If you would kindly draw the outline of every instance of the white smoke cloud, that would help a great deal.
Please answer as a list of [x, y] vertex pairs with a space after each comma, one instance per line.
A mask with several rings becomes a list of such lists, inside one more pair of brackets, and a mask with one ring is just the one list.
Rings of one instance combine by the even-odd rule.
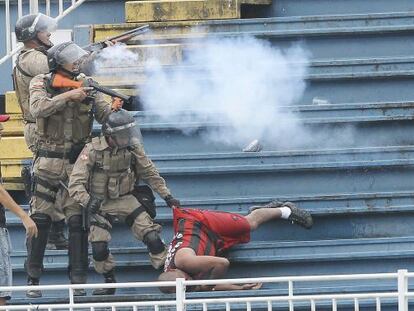
[[[241, 146], [254, 139], [281, 147], [292, 145], [294, 136], [304, 130], [298, 116], [280, 107], [293, 105], [299, 101], [305, 89], [304, 77], [307, 71], [308, 59], [305, 51], [298, 46], [282, 51], [271, 46], [267, 42], [249, 37], [215, 41], [208, 41], [203, 44], [203, 48], [192, 50], [180, 70], [163, 70], [162, 66], [152, 66], [148, 71], [148, 80], [140, 93], [147, 110], [155, 110], [164, 121], [172, 121], [183, 128], [187, 122], [192, 121], [206, 124], [218, 122], [225, 123], [226, 127], [212, 127], [204, 137], [212, 141]], [[183, 114], [183, 111], [191, 111], [191, 114]]]
[[128, 49], [126, 45], [118, 43], [110, 47], [104, 49], [100, 51], [99, 55], [94, 61], [94, 66], [96, 74], [101, 74], [106, 73], [108, 68], [124, 67], [128, 67], [135, 66], [140, 60], [139, 55], [135, 53]]
[[[265, 41], [250, 37], [224, 39], [203, 41], [202, 48], [189, 49], [185, 56], [185, 60], [176, 66], [162, 66], [160, 55], [147, 55], [144, 59], [121, 44], [103, 50], [99, 58], [95, 62], [95, 67], [104, 71], [112, 67], [132, 67], [145, 64], [146, 83], [139, 85], [139, 94], [146, 110], [150, 110], [158, 116], [161, 122], [169, 123], [188, 134], [195, 129], [194, 125], [207, 127], [201, 138], [241, 148], [257, 138], [267, 150], [276, 150], [297, 148], [331, 146], [348, 146], [354, 143], [354, 131], [352, 127], [344, 127], [333, 130], [309, 128], [304, 125], [299, 114], [286, 107], [298, 105], [306, 86], [305, 80], [309, 64], [309, 54], [298, 45], [282, 51]], [[129, 80], [134, 81], [133, 71], [124, 70], [123, 77], [130, 72]]]

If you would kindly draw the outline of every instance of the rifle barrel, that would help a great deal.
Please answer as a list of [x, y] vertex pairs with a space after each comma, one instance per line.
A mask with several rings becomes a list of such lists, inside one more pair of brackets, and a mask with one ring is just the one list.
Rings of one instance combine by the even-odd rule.
[[146, 24], [144, 25], [139, 27], [125, 32], [106, 39], [95, 43], [92, 43], [86, 46], [85, 46], [81, 48], [87, 51], [92, 52], [100, 50], [106, 47], [105, 41], [109, 41], [116, 40], [120, 38], [124, 37], [128, 38], [125, 41], [129, 40], [128, 36], [131, 35], [140, 33], [149, 30], [149, 26], [150, 25]]
[[139, 27], [125, 32], [114, 36], [109, 38], [106, 40], [104, 41], [108, 41], [115, 40], [122, 37], [139, 32], [146, 31], [149, 29], [149, 25], [147, 24], [144, 25]]
[[131, 96], [128, 96], [117, 92], [111, 89], [100, 85], [96, 82], [92, 80], [93, 81], [89, 81], [89, 85], [99, 92], [103, 93], [112, 97], [116, 97], [120, 98], [125, 102], [130, 102], [131, 98]]

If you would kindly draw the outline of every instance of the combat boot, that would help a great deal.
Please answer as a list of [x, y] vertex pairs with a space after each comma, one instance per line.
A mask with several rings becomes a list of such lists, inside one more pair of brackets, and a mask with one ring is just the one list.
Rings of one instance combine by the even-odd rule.
[[[42, 293], [40, 290], [34, 289], [30, 289], [26, 291], [26, 296], [29, 298], [38, 298], [42, 297]], [[39, 279], [35, 278], [28, 277], [27, 284], [29, 286], [35, 285], [39, 285]]]
[[[102, 288], [100, 289], [95, 289], [92, 294], [95, 295], [114, 295], [116, 290], [116, 288]], [[113, 268], [112, 270], [108, 272], [103, 274], [103, 275], [105, 279], [105, 283], [116, 283], [115, 274]]]
[[296, 205], [290, 202], [284, 202], [284, 206], [288, 207], [291, 209], [291, 213], [289, 217], [288, 216], [288, 220], [292, 222], [292, 224], [296, 224], [301, 226], [307, 229], [311, 229], [313, 225], [313, 220], [311, 214], [307, 211], [303, 209], [296, 207]]
[[59, 250], [68, 249], [68, 241], [64, 234], [64, 227], [65, 223], [64, 220], [60, 220], [62, 221], [54, 222], [52, 223], [50, 232], [48, 237], [48, 241], [46, 247], [46, 249], [51, 250], [55, 249]]

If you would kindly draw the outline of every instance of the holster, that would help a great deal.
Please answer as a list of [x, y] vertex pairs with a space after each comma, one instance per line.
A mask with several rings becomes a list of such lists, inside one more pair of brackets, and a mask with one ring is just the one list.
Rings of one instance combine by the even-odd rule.
[[156, 215], [156, 210], [155, 197], [152, 190], [149, 186], [145, 185], [138, 185], [136, 184], [132, 193], [137, 199], [141, 205], [145, 208], [146, 212], [150, 215], [151, 218], [155, 219]]
[[27, 198], [31, 199], [30, 198], [32, 195], [33, 183], [31, 171], [31, 167], [29, 166], [23, 166], [21, 172], [21, 176], [23, 181], [25, 194]]
[[82, 208], [82, 229], [87, 232], [89, 232], [90, 224], [90, 210], [88, 205], [83, 207]]

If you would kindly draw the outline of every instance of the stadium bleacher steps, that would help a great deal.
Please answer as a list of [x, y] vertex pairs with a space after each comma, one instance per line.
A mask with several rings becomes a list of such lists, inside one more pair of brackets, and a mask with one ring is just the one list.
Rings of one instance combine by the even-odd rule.
[[[160, 118], [157, 111], [138, 111], [133, 113], [142, 130], [146, 150], [157, 166], [175, 195], [184, 206], [235, 212], [246, 215], [249, 206], [276, 199], [293, 202], [314, 214], [315, 227], [308, 231], [284, 221], [272, 221], [253, 233], [251, 244], [238, 246], [228, 253], [233, 264], [228, 276], [233, 277], [394, 272], [401, 268], [413, 271], [414, 222], [414, 193], [412, 187], [414, 168], [414, 99], [412, 81], [414, 73], [413, 44], [414, 24], [414, 2], [407, 0], [376, 0], [375, 5], [365, 0], [336, 0], [327, 5], [327, 1], [281, 0], [209, 1], [128, 1], [125, 6], [125, 24], [92, 25], [93, 40], [98, 41], [149, 22], [151, 31], [132, 39], [127, 48], [140, 56], [135, 66], [108, 67], [106, 75], [95, 77], [103, 84], [139, 98], [140, 90], [135, 88], [137, 82], [117, 76], [116, 72], [133, 74], [141, 82], [145, 81], [144, 63], [155, 55], [164, 71], [196, 72], [197, 79], [203, 79], [203, 72], [194, 66], [182, 66], [190, 52], [203, 48], [205, 41], [252, 36], [268, 41], [273, 46], [283, 49], [299, 43], [308, 52], [310, 64], [304, 96], [295, 107], [281, 107], [282, 111], [294, 112], [304, 127], [316, 134], [325, 133], [335, 141], [335, 134], [347, 128], [353, 138], [347, 142], [337, 138], [337, 144], [318, 144], [284, 149], [265, 142], [263, 152], [250, 154], [242, 153], [240, 146], [230, 146], [202, 139], [209, 130], [227, 126], [214, 114], [209, 123], [183, 122]], [[110, 246], [118, 263], [118, 281], [155, 280], [159, 272], [150, 266], [145, 245], [135, 240], [125, 224], [115, 223]], [[31, 154], [25, 149], [19, 110], [14, 93], [6, 94], [6, 112], [12, 114], [12, 121], [7, 126], [0, 148], [3, 174], [10, 189], [21, 190], [19, 177], [21, 164], [30, 164]], [[395, 288], [395, 282], [372, 282], [360, 283], [339, 281], [329, 286], [321, 283], [294, 285], [299, 293], [356, 293], [363, 291], [388, 291]], [[13, 259], [16, 284], [24, 284], [25, 234], [20, 221], [8, 212], [8, 223], [14, 246]], [[65, 251], [46, 251], [44, 284], [67, 283], [67, 257]], [[78, 297], [75, 301], [137, 301], [175, 299], [175, 295], [161, 295], [157, 289], [147, 291], [121, 290], [113, 297]], [[162, 236], [167, 243], [172, 237], [172, 211], [157, 197], [158, 211], [157, 221], [163, 225]], [[287, 294], [287, 287], [267, 285], [260, 290], [226, 293], [220, 295], [236, 297], [240, 295], [263, 296]], [[57, 292], [37, 300], [30, 300], [17, 293], [12, 303], [41, 303], [66, 301], [63, 293]], [[375, 310], [375, 300], [361, 301], [360, 310]], [[380, 310], [395, 311], [395, 301], [385, 300]], [[189, 297], [219, 297], [220, 293], [189, 293]], [[342, 301], [338, 310], [353, 310], [353, 301]], [[101, 282], [102, 278], [90, 268], [89, 282]], [[330, 302], [319, 303], [317, 310], [332, 310]], [[12, 194], [28, 209], [20, 190]], [[294, 310], [309, 310], [309, 304], [299, 303]], [[288, 305], [274, 304], [274, 310], [288, 310]], [[262, 18], [241, 19], [243, 12]], [[207, 310], [224, 310], [222, 305], [214, 305]], [[100, 125], [94, 124], [94, 134], [99, 133]], [[315, 98], [323, 98], [326, 104], [318, 104]], [[262, 304], [252, 310], [268, 310]], [[235, 310], [245, 310], [247, 306], [240, 306]]]

